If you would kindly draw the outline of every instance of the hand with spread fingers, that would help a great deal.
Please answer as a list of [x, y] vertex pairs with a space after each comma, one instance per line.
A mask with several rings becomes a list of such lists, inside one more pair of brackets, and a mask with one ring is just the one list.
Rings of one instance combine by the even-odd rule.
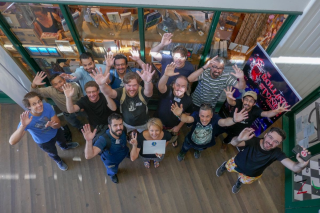
[[184, 105], [180, 104], [180, 108], [176, 102], [174, 103], [176, 104], [172, 104], [171, 107], [171, 111], [172, 111], [174, 115], [179, 116], [181, 116], [183, 111], [183, 106]]
[[236, 108], [234, 112], [234, 114], [233, 118], [235, 122], [241, 122], [243, 120], [248, 118], [248, 112], [243, 109], [239, 112], [238, 113], [238, 108]]
[[215, 62], [215, 59], [219, 56], [216, 56], [214, 57], [208, 61], [207, 62], [203, 67], [205, 69], [206, 69], [212, 66]]
[[176, 74], [174, 71], [176, 67], [176, 65], [173, 61], [172, 63], [168, 64], [165, 70], [164, 75], [168, 76], [169, 77], [179, 75], [178, 71]]
[[59, 123], [55, 123], [57, 122], [50, 120], [52, 121], [48, 121], [45, 126], [46, 128], [49, 127], [53, 128]]
[[61, 77], [67, 80], [72, 80], [76, 79], [76, 77], [69, 74], [63, 73], [59, 75], [61, 76]]
[[95, 68], [90, 75], [95, 81], [99, 86], [106, 84], [108, 79], [109, 79], [110, 73], [107, 73], [105, 76], [102, 72], [101, 66], [99, 69]]
[[255, 136], [254, 131], [256, 131], [252, 128], [246, 128], [239, 134], [238, 139], [238, 141], [245, 141], [249, 140]]
[[63, 85], [62, 88], [66, 97], [68, 98], [72, 97], [74, 93], [74, 88], [70, 85], [72, 84], [67, 83]]
[[234, 76], [238, 79], [240, 79], [244, 78], [244, 73], [241, 69], [236, 66], [238, 65], [233, 65], [235, 66], [232, 66], [235, 72], [236, 73], [231, 73], [233, 72], [229, 73]]
[[231, 86], [229, 87], [228, 85], [227, 89], [224, 89], [224, 91], [226, 95], [226, 97], [231, 99], [232, 100], [236, 100], [233, 95], [235, 91], [235, 89], [232, 90], [233, 87]]
[[113, 54], [111, 51], [106, 54], [108, 55], [104, 55], [105, 60], [106, 62], [106, 66], [110, 68], [111, 67], [115, 64], [114, 63], [115, 57], [114, 59]]
[[95, 131], [91, 132], [90, 124], [85, 124], [81, 130], [84, 137], [86, 141], [92, 141], [96, 134], [97, 130], [98, 129], [94, 129], [94, 130]]
[[35, 86], [43, 85], [46, 83], [42, 81], [48, 76], [44, 73], [46, 72], [40, 71], [42, 72], [38, 72], [33, 80], [32, 85]]
[[139, 51], [137, 50], [130, 50], [131, 56], [128, 57], [135, 61], [141, 60], [140, 59]]
[[30, 116], [29, 118], [29, 114], [30, 112], [28, 111], [23, 112], [20, 116], [20, 118], [21, 126], [25, 127], [31, 123], [33, 116]]
[[275, 111], [278, 113], [287, 112], [285, 111], [290, 111], [290, 109], [287, 109], [291, 106], [289, 104], [288, 106], [286, 102], [281, 105], [281, 103], [278, 103], [278, 107]]
[[152, 76], [154, 75], [155, 71], [155, 69], [152, 73], [152, 66], [148, 64], [143, 64], [142, 67], [142, 73], [139, 71], [136, 72], [141, 78], [144, 82], [150, 83], [152, 80]]
[[161, 40], [161, 44], [165, 46], [170, 44], [172, 41], [172, 39], [171, 39], [173, 35], [174, 34], [168, 33], [164, 33]]

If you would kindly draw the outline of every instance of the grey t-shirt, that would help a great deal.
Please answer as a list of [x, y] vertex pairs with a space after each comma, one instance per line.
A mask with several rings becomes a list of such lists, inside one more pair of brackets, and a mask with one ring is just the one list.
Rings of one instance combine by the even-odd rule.
[[[130, 97], [127, 95], [121, 107], [122, 109], [123, 118], [125, 123], [132, 126], [138, 126], [143, 125], [147, 123], [149, 117], [147, 113], [147, 107], [139, 98], [138, 92], [135, 97]], [[123, 92], [123, 87], [115, 89], [116, 93], [117, 91], [117, 96], [115, 99], [120, 102], [121, 97]], [[142, 88], [141, 93], [147, 103], [149, 103], [148, 102], [150, 98], [146, 97], [144, 94], [144, 88]]]

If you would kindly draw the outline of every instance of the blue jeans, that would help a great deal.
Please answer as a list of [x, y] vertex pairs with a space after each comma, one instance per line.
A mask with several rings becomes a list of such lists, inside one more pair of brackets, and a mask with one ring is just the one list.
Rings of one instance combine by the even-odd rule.
[[210, 147], [215, 145], [215, 140], [213, 139], [210, 143], [203, 145], [198, 145], [189, 140], [188, 135], [185, 139], [180, 152], [186, 153], [187, 152], [192, 148], [199, 151], [202, 151]]
[[63, 114], [67, 122], [69, 123], [74, 127], [78, 129], [80, 129], [84, 126], [83, 125], [77, 118], [78, 114], [80, 116], [84, 114], [82, 112], [78, 113], [69, 113], [63, 112]]
[[122, 160], [128, 156], [129, 152], [129, 150], [127, 146], [126, 146], [121, 149], [118, 150], [118, 152], [113, 152], [111, 155], [109, 151], [104, 151], [107, 153], [103, 153], [101, 156], [101, 158], [107, 170], [107, 175], [110, 176], [115, 176], [113, 175], [117, 174], [119, 165], [122, 161]]
[[61, 159], [58, 155], [56, 146], [55, 145], [56, 141], [60, 147], [64, 149], [67, 149], [68, 147], [66, 143], [66, 138], [65, 140], [64, 134], [61, 128], [59, 128], [57, 132], [56, 136], [49, 141], [45, 143], [39, 144], [38, 145], [42, 150], [46, 152], [49, 156], [50, 157], [57, 163], [61, 161]]

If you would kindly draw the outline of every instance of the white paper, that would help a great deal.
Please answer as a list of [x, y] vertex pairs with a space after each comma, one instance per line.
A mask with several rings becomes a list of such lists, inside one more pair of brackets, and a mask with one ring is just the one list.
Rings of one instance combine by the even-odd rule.
[[[237, 52], [241, 52], [238, 50], [234, 50], [235, 48], [238, 44], [231, 42], [228, 49], [233, 50]], [[242, 53], [246, 53], [249, 48], [248, 46], [240, 45], [238, 46], [241, 46], [241, 51]]]
[[165, 154], [166, 141], [164, 140], [144, 140], [143, 143], [143, 154]]

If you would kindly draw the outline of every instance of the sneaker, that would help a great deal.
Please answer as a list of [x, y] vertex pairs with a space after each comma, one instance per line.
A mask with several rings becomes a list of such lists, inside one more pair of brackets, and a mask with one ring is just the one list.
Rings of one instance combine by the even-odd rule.
[[201, 151], [197, 150], [194, 150], [194, 156], [196, 159], [200, 158], [201, 154]]
[[226, 160], [224, 163], [223, 161], [223, 164], [216, 170], [216, 174], [219, 178], [222, 174], [223, 176], [223, 173], [227, 170], [225, 166], [227, 162]]
[[117, 183], [118, 183], [118, 178], [116, 174], [112, 176], [110, 176], [110, 177], [112, 181], [112, 182]]
[[62, 160], [56, 164], [58, 165], [58, 166], [60, 170], [64, 171], [68, 170], [68, 168], [67, 164], [65, 164]]
[[232, 188], [232, 192], [235, 194], [239, 192], [241, 188], [242, 183], [239, 181], [239, 178], [238, 180], [234, 186]]
[[177, 157], [178, 161], [180, 161], [184, 160], [184, 158], [186, 154], [187, 153], [185, 153], [181, 151], [179, 152]]
[[75, 142], [71, 142], [69, 143], [65, 143], [67, 144], [67, 148], [63, 148], [61, 147], [62, 150], [67, 150], [75, 148], [79, 146], [79, 143]]

